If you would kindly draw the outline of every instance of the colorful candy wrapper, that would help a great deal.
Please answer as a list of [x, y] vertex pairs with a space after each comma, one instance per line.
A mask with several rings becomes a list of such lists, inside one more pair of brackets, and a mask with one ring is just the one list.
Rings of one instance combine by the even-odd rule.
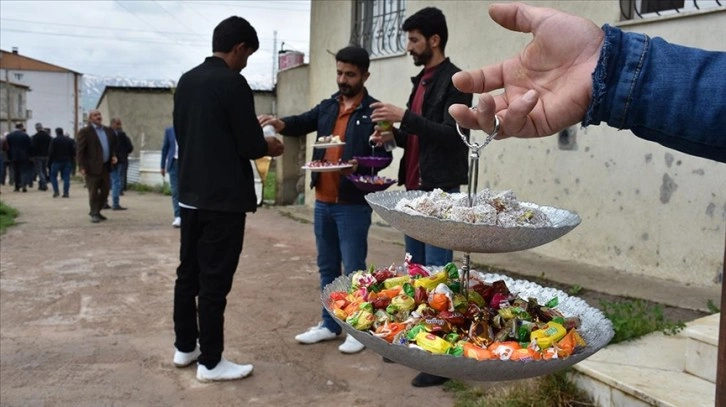
[[442, 338], [430, 333], [425, 332], [421, 332], [416, 335], [415, 340], [416, 344], [425, 350], [430, 352], [434, 354], [445, 354], [453, 346], [448, 342]]
[[366, 330], [371, 327], [374, 321], [373, 315], [368, 311], [364, 310], [360, 310], [347, 318], [346, 323], [350, 324], [354, 328], [358, 330]]

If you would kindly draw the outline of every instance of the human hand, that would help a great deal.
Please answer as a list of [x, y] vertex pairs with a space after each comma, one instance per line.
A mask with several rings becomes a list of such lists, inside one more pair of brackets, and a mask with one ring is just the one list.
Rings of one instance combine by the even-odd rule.
[[372, 121], [377, 122], [384, 121], [388, 121], [392, 123], [400, 123], [403, 119], [406, 109], [387, 103], [380, 102], [376, 102], [370, 105], [373, 110], [371, 117]]
[[284, 151], [284, 145], [278, 138], [274, 137], [268, 137], [264, 139], [267, 143], [267, 155], [274, 157], [281, 155]]
[[111, 159], [111, 164], [113, 165], [117, 164], [118, 160], [116, 156], [112, 156]]
[[[482, 93], [474, 111], [463, 105], [452, 105], [449, 109], [450, 114], [462, 127], [491, 131], [494, 127], [494, 114], [498, 115], [501, 120], [498, 139], [509, 137], [540, 137], [554, 134], [567, 127], [583, 120], [592, 97], [592, 74], [597, 63], [605, 35], [599, 27], [589, 20], [552, 9], [535, 7], [519, 3], [492, 4], [489, 9], [490, 17], [503, 27], [515, 31], [533, 34], [533, 40], [515, 57], [474, 70], [458, 72], [452, 77], [453, 85], [463, 92]], [[484, 93], [503, 88], [504, 92], [494, 96]]]
[[160, 172], [163, 178], [164, 177], [165, 177], [166, 172], [164, 168], [162, 168], [161, 167]]
[[271, 115], [259, 115], [257, 118], [259, 123], [261, 127], [268, 125], [272, 125], [277, 133], [281, 132], [285, 127], [285, 123], [281, 120]]
[[356, 172], [358, 167], [358, 162], [356, 159], [352, 159], [347, 162], [347, 163], [352, 165], [352, 167], [348, 168], [341, 169], [341, 175], [343, 176], [347, 176]]

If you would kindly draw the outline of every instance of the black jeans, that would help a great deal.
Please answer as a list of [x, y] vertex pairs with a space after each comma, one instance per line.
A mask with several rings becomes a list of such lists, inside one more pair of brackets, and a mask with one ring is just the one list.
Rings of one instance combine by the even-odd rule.
[[173, 315], [175, 334], [175, 347], [182, 352], [194, 351], [198, 337], [201, 351], [198, 362], [210, 369], [214, 368], [221, 359], [224, 346], [224, 313], [226, 306], [226, 297], [232, 287], [233, 277], [237, 267], [243, 244], [246, 214], [242, 212], [219, 212], [181, 208], [181, 232], [180, 259], [175, 286]]

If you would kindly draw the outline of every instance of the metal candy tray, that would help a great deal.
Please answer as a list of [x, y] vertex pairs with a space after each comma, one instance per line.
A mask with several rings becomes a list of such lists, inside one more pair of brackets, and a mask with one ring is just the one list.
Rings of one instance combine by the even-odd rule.
[[532, 203], [520, 202], [521, 206], [539, 209], [546, 214], [552, 223], [551, 227], [529, 227], [525, 226], [509, 227], [461, 222], [436, 218], [424, 215], [414, 215], [394, 209], [401, 199], [412, 199], [428, 192], [422, 191], [382, 191], [366, 195], [365, 198], [378, 215], [399, 231], [420, 241], [440, 247], [464, 252], [485, 253], [503, 253], [530, 249], [556, 240], [570, 231], [580, 223], [581, 219], [577, 214], [564, 209], [537, 205]]
[[421, 350], [400, 345], [393, 345], [367, 332], [357, 330], [345, 322], [335, 317], [329, 305], [328, 299], [331, 293], [337, 291], [346, 291], [350, 286], [350, 276], [339, 277], [323, 289], [321, 298], [324, 306], [346, 333], [351, 335], [371, 350], [398, 363], [416, 370], [453, 379], [484, 381], [499, 381], [525, 379], [552, 373], [571, 366], [587, 358], [609, 343], [614, 334], [611, 322], [597, 309], [589, 306], [586, 302], [556, 289], [543, 287], [525, 280], [514, 280], [508, 277], [496, 274], [484, 274], [473, 271], [470, 272], [485, 283], [503, 279], [512, 292], [524, 298], [534, 297], [542, 304], [557, 296], [559, 300], [558, 310], [567, 316], [579, 316], [582, 326], [577, 330], [587, 343], [585, 348], [565, 359], [542, 360], [529, 362], [493, 360], [479, 361], [472, 359], [447, 355], [435, 355]]

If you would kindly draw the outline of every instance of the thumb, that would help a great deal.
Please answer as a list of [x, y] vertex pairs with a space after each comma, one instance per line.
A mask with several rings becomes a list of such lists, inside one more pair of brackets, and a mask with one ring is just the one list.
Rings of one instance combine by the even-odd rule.
[[489, 14], [492, 19], [501, 26], [510, 30], [525, 33], [531, 33], [538, 14], [546, 9], [534, 7], [521, 3], [507, 3], [505, 4], [492, 4], [489, 8]]

